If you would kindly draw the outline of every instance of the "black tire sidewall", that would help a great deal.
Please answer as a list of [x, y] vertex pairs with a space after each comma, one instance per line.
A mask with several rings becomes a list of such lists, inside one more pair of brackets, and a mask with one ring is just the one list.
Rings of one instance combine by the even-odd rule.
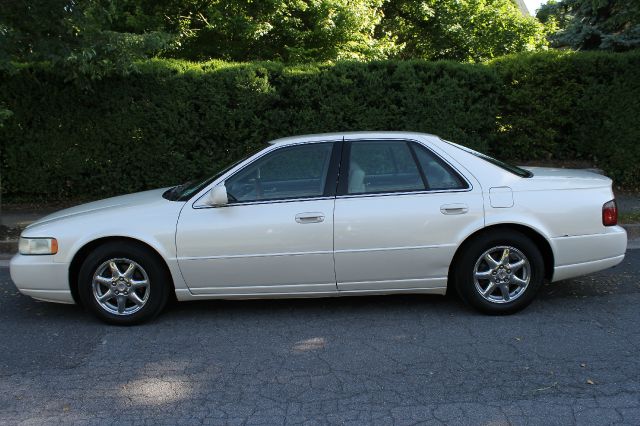
[[[123, 325], [129, 325], [138, 324], [150, 320], [160, 313], [166, 304], [169, 296], [169, 277], [161, 260], [147, 248], [136, 244], [117, 242], [110, 242], [98, 247], [90, 253], [84, 261], [80, 269], [78, 279], [78, 293], [83, 304], [87, 309], [100, 319], [110, 324]], [[150, 280], [150, 291], [149, 298], [143, 308], [133, 314], [124, 316], [115, 315], [106, 311], [99, 305], [92, 292], [92, 284], [93, 276], [98, 267], [106, 261], [114, 258], [126, 258], [136, 262], [144, 269]]]
[[[544, 262], [541, 252], [532, 240], [523, 234], [516, 231], [497, 230], [479, 236], [463, 247], [461, 254], [454, 266], [454, 273], [456, 290], [463, 301], [482, 312], [489, 314], [509, 314], [517, 312], [529, 305], [538, 293], [544, 281]], [[523, 295], [511, 302], [499, 304], [488, 301], [481, 296], [476, 289], [473, 274], [474, 267], [479, 257], [486, 251], [496, 246], [511, 246], [522, 252], [529, 261], [531, 269], [531, 279]]]

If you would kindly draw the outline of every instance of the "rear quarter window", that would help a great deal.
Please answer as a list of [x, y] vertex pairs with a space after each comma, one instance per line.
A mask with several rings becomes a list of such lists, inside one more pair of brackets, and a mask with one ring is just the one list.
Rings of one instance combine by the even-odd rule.
[[464, 189], [468, 188], [467, 182], [449, 165], [422, 145], [414, 144], [415, 151], [417, 159], [423, 171], [429, 190], [447, 190]]

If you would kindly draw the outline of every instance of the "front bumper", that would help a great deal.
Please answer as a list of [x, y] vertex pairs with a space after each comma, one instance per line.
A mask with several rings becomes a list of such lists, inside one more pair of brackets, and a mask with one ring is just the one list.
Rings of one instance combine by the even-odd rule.
[[10, 266], [10, 274], [13, 281], [16, 286], [21, 293], [39, 300], [61, 303], [75, 303], [69, 285], [68, 275], [69, 265], [66, 263], [57, 263], [53, 261], [53, 256], [44, 255], [40, 256], [34, 255], [23, 255], [17, 254], [11, 259]]

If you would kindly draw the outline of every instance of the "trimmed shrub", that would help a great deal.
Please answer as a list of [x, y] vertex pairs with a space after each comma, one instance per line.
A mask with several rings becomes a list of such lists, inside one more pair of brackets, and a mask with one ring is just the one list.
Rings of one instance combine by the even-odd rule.
[[497, 156], [514, 161], [553, 161], [581, 160], [603, 169], [618, 185], [628, 189], [639, 189], [640, 182], [640, 52], [623, 54], [617, 53], [569, 53], [548, 52], [507, 57], [495, 61], [489, 66], [495, 69], [502, 83], [497, 130], [491, 139], [491, 151]]
[[490, 69], [452, 63], [405, 62], [356, 63], [295, 67], [286, 67], [277, 63], [229, 64], [215, 62], [202, 64], [168, 61], [153, 61], [144, 65], [139, 74], [105, 79], [92, 84], [90, 92], [83, 90], [49, 72], [38, 69], [26, 69], [17, 75], [6, 78], [0, 86], [0, 98], [8, 100], [7, 106], [15, 113], [0, 132], [4, 148], [2, 160], [4, 190], [7, 198], [23, 200], [98, 197], [176, 184], [196, 177], [209, 175], [277, 137], [306, 133], [365, 129], [430, 131], [477, 148], [486, 148], [483, 137], [493, 130], [496, 113], [496, 77]]
[[11, 113], [0, 128], [2, 182], [5, 199], [23, 201], [96, 198], [174, 184], [211, 174], [277, 137], [308, 133], [356, 130], [409, 130], [433, 133], [468, 146], [493, 153], [503, 159], [520, 161], [581, 159], [601, 167], [621, 185], [632, 189], [640, 185], [639, 151], [640, 125], [640, 54], [564, 54], [546, 53], [507, 57], [488, 64], [462, 64], [450, 62], [394, 61], [287, 66], [277, 63], [191, 63], [182, 61], [154, 60], [141, 64], [139, 73], [125, 77], [109, 77], [82, 87], [65, 81], [63, 77], [36, 65], [0, 79], [0, 100]]

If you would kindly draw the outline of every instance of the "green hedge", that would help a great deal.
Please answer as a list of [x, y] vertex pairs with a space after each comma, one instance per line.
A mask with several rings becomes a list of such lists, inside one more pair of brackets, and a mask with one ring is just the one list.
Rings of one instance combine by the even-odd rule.
[[640, 189], [640, 52], [628, 53], [562, 53], [545, 53], [505, 58], [496, 61], [491, 65], [502, 81], [500, 108], [495, 137], [491, 138], [491, 151], [513, 161], [543, 160], [582, 160], [602, 169], [614, 180], [617, 186], [633, 190]]
[[356, 130], [410, 130], [434, 133], [466, 145], [517, 161], [580, 159], [604, 168], [619, 184], [629, 188], [640, 187], [640, 121], [640, 54], [567, 54], [547, 53], [503, 58], [487, 65], [415, 61], [400, 62], [344, 63], [333, 65], [285, 66], [277, 63], [234, 64], [217, 62], [195, 64], [181, 61], [150, 61], [140, 65], [140, 72], [126, 77], [111, 77], [82, 87], [40, 67], [23, 68], [18, 74], [0, 77], [0, 102], [13, 113], [0, 128], [2, 180], [5, 199], [23, 201], [94, 198], [174, 184], [213, 173], [224, 165], [278, 137], [304, 133]]

